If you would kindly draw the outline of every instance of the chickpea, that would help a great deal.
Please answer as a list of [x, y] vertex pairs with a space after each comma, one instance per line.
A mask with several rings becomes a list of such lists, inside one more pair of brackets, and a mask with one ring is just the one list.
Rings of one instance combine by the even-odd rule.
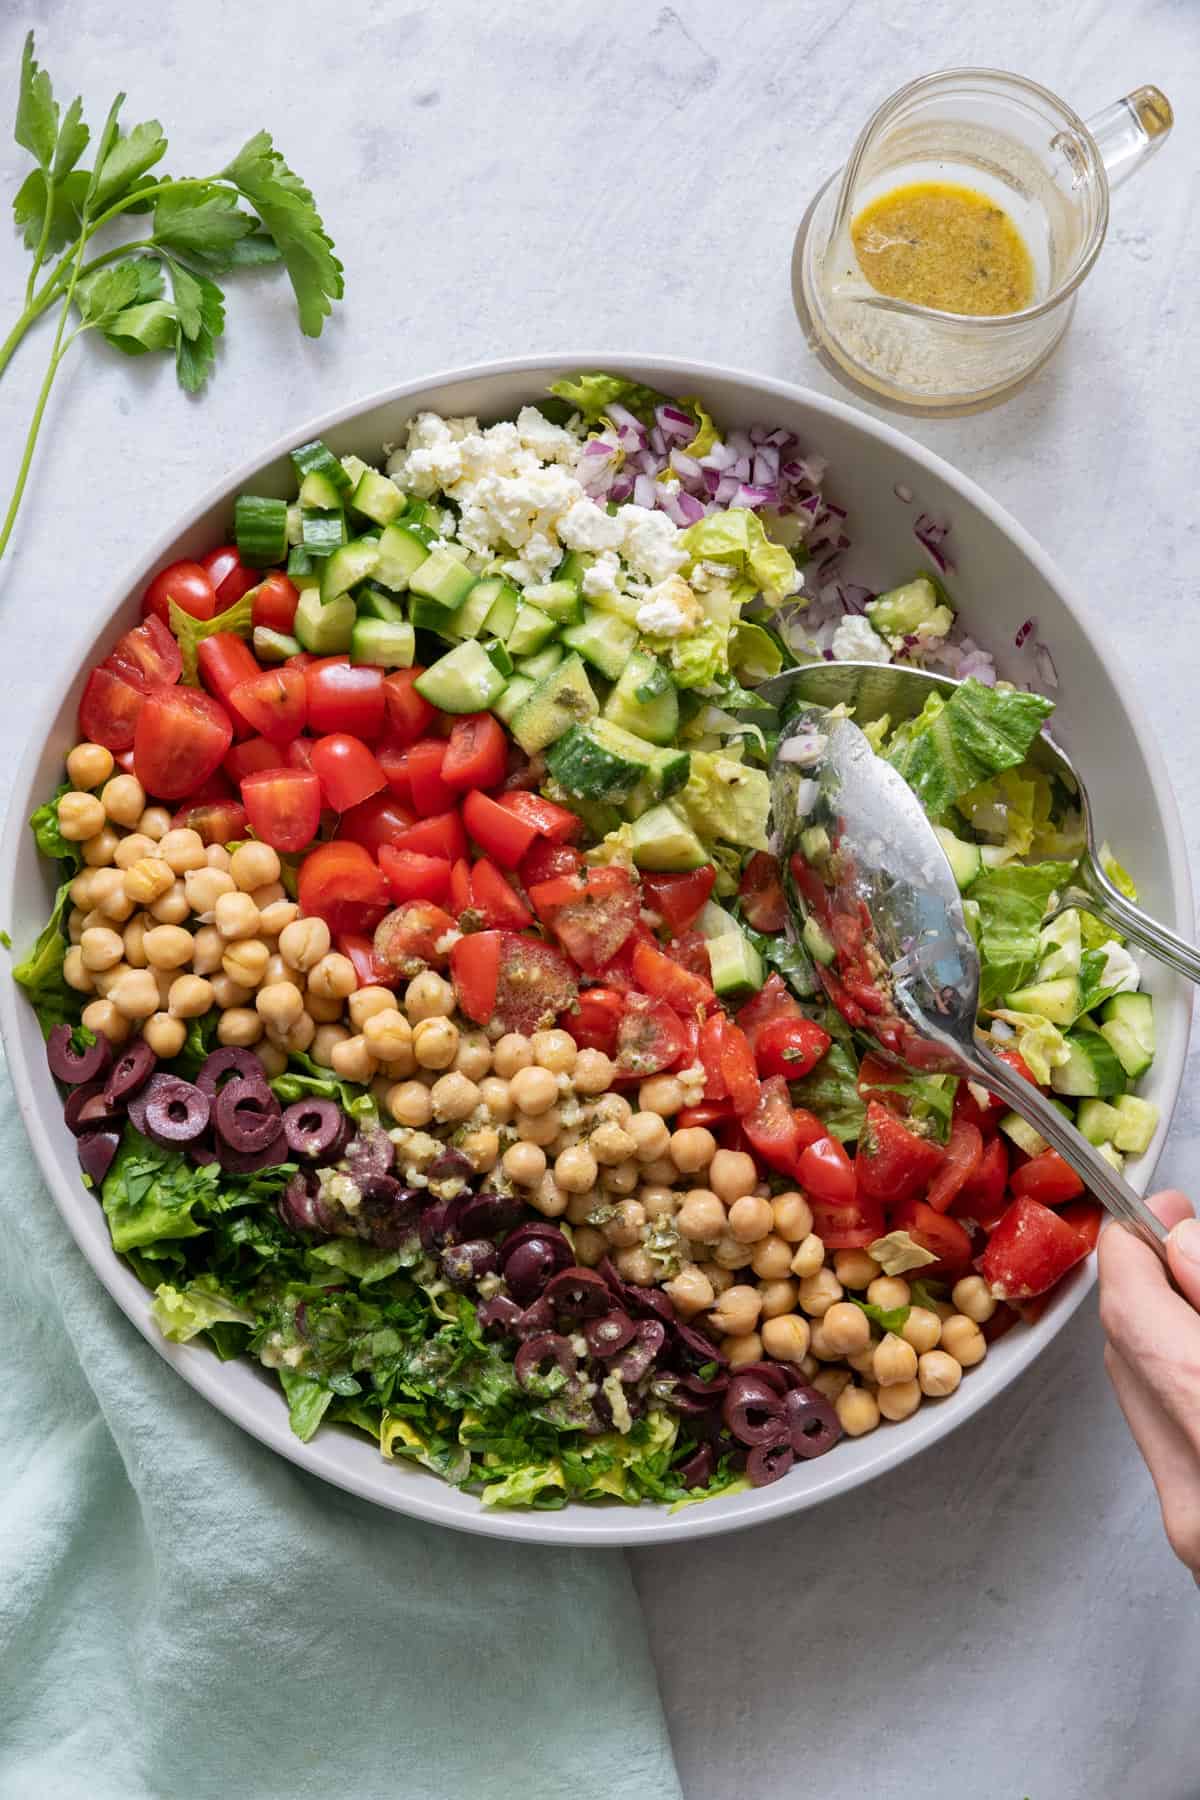
[[63, 963], [63, 974], [67, 984], [78, 992], [89, 994], [95, 991], [92, 976], [83, 958], [82, 949], [78, 946], [72, 946], [66, 953]]
[[303, 994], [304, 990], [304, 977], [288, 965], [275, 950], [269, 957], [263, 979], [264, 984], [287, 983]]
[[230, 871], [231, 859], [230, 853], [221, 844], [209, 844], [206, 848], [206, 861], [208, 866], [226, 873]]
[[85, 865], [89, 867], [105, 867], [113, 864], [117, 847], [120, 841], [116, 832], [106, 824], [100, 831], [83, 843], [82, 852]]
[[823, 1322], [826, 1339], [842, 1355], [860, 1354], [871, 1342], [870, 1324], [866, 1316], [859, 1307], [848, 1301], [836, 1301], [824, 1312]]
[[169, 1013], [158, 1011], [146, 1020], [142, 1029], [143, 1038], [156, 1055], [162, 1058], [170, 1058], [179, 1054], [186, 1040], [187, 1026], [181, 1018], [172, 1017]]
[[600, 1185], [606, 1194], [631, 1195], [637, 1190], [641, 1176], [641, 1170], [635, 1161], [628, 1161], [623, 1163], [606, 1167], [600, 1173]]
[[131, 967], [123, 961], [119, 961], [105, 970], [91, 971], [92, 984], [97, 994], [104, 998], [110, 998], [116, 983]]
[[[766, 1237], [770, 1231], [773, 1221], [773, 1212], [769, 1202], [751, 1193], [744, 1193], [734, 1199], [729, 1207], [728, 1224], [730, 1232], [740, 1243], [753, 1244]], [[727, 1200], [728, 1196], [715, 1189], [722, 1200]]]
[[959, 1313], [977, 1324], [985, 1323], [995, 1314], [997, 1303], [986, 1281], [979, 1274], [962, 1277], [953, 1287], [952, 1300]]
[[880, 1419], [880, 1410], [874, 1395], [865, 1388], [857, 1386], [848, 1386], [840, 1394], [834, 1404], [844, 1432], [851, 1437], [863, 1436], [878, 1427]]
[[641, 1187], [638, 1193], [638, 1197], [649, 1220], [673, 1219], [678, 1209], [680, 1198], [671, 1189], [661, 1185], [648, 1184]]
[[939, 1344], [942, 1331], [941, 1319], [932, 1310], [918, 1306], [913, 1306], [901, 1331], [902, 1338], [914, 1348], [919, 1356], [931, 1351]]
[[[686, 1174], [695, 1174], [707, 1168], [712, 1163], [717, 1147], [713, 1134], [704, 1127], [690, 1127], [676, 1130], [668, 1139], [670, 1157], [680, 1171]], [[659, 1118], [653, 1114], [639, 1114], [638, 1117]]]
[[215, 997], [212, 983], [191, 973], [175, 977], [170, 985], [167, 1010], [174, 1018], [185, 1019], [204, 1016], [213, 1006]]
[[217, 929], [226, 940], [252, 939], [257, 934], [259, 923], [259, 912], [248, 894], [235, 889], [218, 896], [213, 909], [213, 918]]
[[454, 1062], [455, 1069], [472, 1081], [479, 1083], [492, 1067], [492, 1048], [483, 1031], [460, 1031], [459, 1045]]
[[457, 1052], [459, 1039], [458, 1027], [449, 1019], [440, 1015], [421, 1020], [413, 1030], [411, 1048], [417, 1064], [421, 1068], [443, 1070], [450, 1068]]
[[[155, 842], [159, 842], [171, 827], [171, 816], [168, 809], [158, 806], [146, 807], [137, 819], [131, 822], [139, 833], [148, 837]], [[118, 823], [126, 823], [123, 819]], [[110, 812], [109, 817], [115, 816]]]
[[460, 1123], [469, 1117], [479, 1103], [479, 1090], [475, 1083], [457, 1071], [451, 1069], [433, 1084], [431, 1095], [435, 1119], [444, 1123]]
[[919, 1382], [915, 1379], [885, 1385], [881, 1385], [876, 1395], [876, 1401], [882, 1416], [891, 1421], [900, 1422], [915, 1413], [921, 1404], [922, 1394]]
[[148, 966], [149, 959], [145, 947], [145, 940], [148, 930], [152, 929], [145, 914], [138, 913], [133, 916], [124, 927], [122, 934], [125, 959], [130, 965], [139, 968]]
[[81, 843], [92, 838], [104, 828], [106, 820], [104, 807], [100, 800], [93, 795], [83, 792], [69, 791], [60, 797], [57, 807], [58, 824], [62, 836], [69, 841]]
[[761, 1336], [756, 1330], [739, 1336], [733, 1335], [722, 1337], [720, 1347], [731, 1368], [736, 1368], [761, 1361], [763, 1356], [763, 1348]]
[[263, 911], [287, 900], [287, 893], [280, 881], [271, 881], [249, 890], [250, 896], [258, 908], [261, 916]]
[[834, 1259], [834, 1268], [838, 1279], [845, 1288], [864, 1291], [880, 1274], [880, 1266], [864, 1249], [844, 1249], [836, 1252]]
[[881, 1387], [910, 1382], [916, 1377], [918, 1365], [917, 1352], [904, 1338], [890, 1331], [874, 1349], [871, 1372]]
[[576, 1262], [585, 1267], [596, 1267], [608, 1253], [607, 1241], [599, 1230], [587, 1224], [579, 1224], [574, 1232]]
[[[533, 1064], [516, 1069], [509, 1082], [510, 1096], [521, 1111], [532, 1116], [544, 1113], [557, 1102], [559, 1091], [555, 1076], [547, 1069]], [[496, 1051], [504, 1047], [505, 1040], [501, 1039]]]
[[288, 965], [303, 972], [310, 971], [329, 954], [331, 943], [329, 928], [323, 919], [316, 917], [301, 918], [297, 917], [279, 932], [279, 954]]
[[596, 1190], [583, 1193], [568, 1194], [568, 1202], [565, 1216], [569, 1224], [578, 1225], [587, 1223], [592, 1210], [600, 1203], [600, 1198]]
[[263, 1034], [263, 1024], [256, 1011], [246, 1007], [232, 1007], [223, 1011], [218, 1021], [216, 1034], [219, 1043], [226, 1046], [249, 1047], [257, 1043]]
[[482, 1126], [465, 1133], [459, 1143], [460, 1151], [469, 1157], [475, 1171], [482, 1174], [490, 1172], [499, 1160], [500, 1148], [499, 1134], [491, 1126]]
[[75, 909], [82, 911], [90, 910], [93, 903], [92, 896], [93, 872], [89, 869], [85, 869], [73, 879], [69, 888], [69, 895]]
[[645, 1213], [639, 1202], [633, 1199], [622, 1200], [615, 1208], [613, 1217], [603, 1228], [609, 1243], [622, 1248], [629, 1248], [641, 1243], [645, 1224]]
[[657, 1075], [643, 1082], [638, 1091], [638, 1110], [655, 1113], [665, 1118], [672, 1117], [682, 1109], [685, 1104], [684, 1088], [677, 1078], [671, 1075]]
[[711, 1307], [716, 1297], [711, 1281], [701, 1268], [694, 1264], [684, 1265], [677, 1276], [663, 1284], [663, 1288], [677, 1310], [685, 1320]]
[[751, 1267], [761, 1280], [769, 1282], [785, 1281], [789, 1274], [792, 1257], [792, 1247], [783, 1239], [774, 1233], [754, 1243]]
[[939, 1349], [926, 1352], [919, 1357], [917, 1377], [922, 1394], [932, 1397], [945, 1397], [955, 1392], [962, 1379], [962, 1366], [953, 1356]]
[[85, 914], [78, 907], [74, 907], [68, 917], [68, 936], [72, 945], [78, 946], [84, 929], [88, 928], [88, 922], [94, 918], [99, 923], [103, 920], [103, 915], [97, 914]]
[[556, 1074], [563, 1073], [569, 1074], [574, 1070], [578, 1053], [576, 1043], [566, 1030], [550, 1029], [535, 1032], [530, 1040], [533, 1057], [536, 1064]]
[[121, 961], [124, 953], [124, 943], [120, 934], [108, 927], [91, 927], [83, 931], [79, 946], [84, 966], [92, 973], [109, 969]]
[[330, 1065], [335, 1073], [344, 1079], [365, 1083], [371, 1080], [377, 1072], [377, 1064], [370, 1052], [364, 1037], [360, 1034], [345, 1038], [330, 1049]]
[[299, 906], [286, 897], [276, 898], [264, 904], [261, 897], [269, 890], [261, 889], [255, 891], [251, 896], [260, 908], [260, 932], [266, 937], [277, 939], [287, 927], [299, 918]]
[[687, 1192], [677, 1214], [678, 1229], [684, 1237], [694, 1242], [715, 1243], [725, 1234], [727, 1226], [726, 1209], [717, 1196], [708, 1189], [693, 1189]]
[[308, 973], [308, 994], [323, 999], [343, 999], [354, 994], [358, 985], [357, 975], [350, 959], [341, 953], [332, 952], [319, 960]]
[[265, 1026], [287, 1032], [304, 1014], [304, 1003], [302, 994], [289, 982], [275, 982], [261, 986], [255, 997], [255, 1007]]
[[[831, 1308], [842, 1300], [843, 1290], [832, 1270], [822, 1267], [812, 1274], [801, 1278], [799, 1288], [799, 1303], [810, 1316], [823, 1319]], [[866, 1324], [865, 1316], [855, 1308], [856, 1316]]]
[[365, 1019], [356, 1016], [351, 1004], [351, 1018], [364, 1035], [372, 1055], [381, 1063], [403, 1058], [412, 1053], [413, 1033], [409, 1021], [394, 1005], [371, 1012]]
[[810, 1384], [825, 1398], [835, 1404], [842, 1393], [850, 1386], [852, 1379], [851, 1371], [844, 1367], [822, 1368], [810, 1378]]
[[99, 914], [104, 921], [123, 925], [135, 912], [134, 902], [126, 897], [119, 872], [114, 869], [96, 870], [97, 884], [104, 878], [114, 876], [118, 885], [114, 887], [97, 885], [93, 888], [94, 904], [93, 911]]
[[73, 787], [82, 790], [90, 790], [102, 786], [108, 779], [114, 767], [114, 757], [106, 747], [89, 742], [81, 742], [70, 751], [66, 759], [66, 770]]
[[125, 898], [138, 905], [151, 905], [174, 888], [174, 878], [167, 864], [157, 856], [147, 856], [139, 859], [125, 868], [122, 887]]
[[527, 1203], [544, 1216], [551, 1218], [561, 1217], [566, 1211], [568, 1203], [568, 1195], [557, 1185], [551, 1173], [547, 1172], [527, 1192], [525, 1196]]
[[533, 1186], [546, 1173], [547, 1161], [544, 1151], [536, 1144], [520, 1141], [510, 1146], [505, 1152], [502, 1159], [503, 1171], [513, 1183], [519, 1186]]
[[238, 889], [248, 894], [265, 885], [278, 881], [281, 868], [280, 860], [275, 850], [266, 844], [254, 840], [240, 845], [231, 853], [230, 872]]
[[215, 1004], [221, 1009], [242, 1008], [248, 1005], [253, 999], [253, 989], [240, 984], [223, 972], [213, 976], [210, 983]]
[[108, 996], [123, 1016], [134, 1021], [143, 1020], [160, 1009], [160, 997], [157, 981], [149, 970], [126, 969], [113, 985]]
[[404, 1010], [413, 1026], [426, 1019], [451, 1016], [456, 1008], [453, 986], [435, 971], [425, 970], [410, 980], [405, 991]]
[[[708, 1174], [709, 1185], [728, 1205], [745, 1196], [752, 1196], [758, 1180], [758, 1173], [753, 1157], [743, 1152], [718, 1149], [712, 1158]], [[770, 1220], [763, 1230], [770, 1228]]]
[[740, 1336], [755, 1329], [761, 1313], [761, 1299], [757, 1289], [746, 1284], [734, 1284], [719, 1296], [711, 1315], [712, 1325], [726, 1335]]
[[520, 1140], [532, 1143], [544, 1148], [553, 1146], [561, 1131], [561, 1120], [558, 1108], [553, 1106], [548, 1112], [537, 1115], [519, 1114], [516, 1125], [517, 1136]]
[[263, 1068], [265, 1076], [269, 1079], [273, 1079], [285, 1071], [288, 1063], [288, 1050], [282, 1046], [264, 1039], [255, 1048], [255, 1053]]
[[670, 1188], [677, 1178], [677, 1172], [673, 1163], [669, 1158], [652, 1160], [641, 1165], [640, 1172], [642, 1181], [650, 1185]]
[[176, 878], [169, 889], [150, 905], [148, 910], [153, 918], [159, 923], [180, 924], [187, 920], [190, 911], [182, 879]]
[[131, 1028], [129, 1020], [119, 1011], [111, 999], [100, 998], [92, 1001], [82, 1009], [81, 1022], [94, 1033], [105, 1036], [116, 1046], [122, 1043], [129, 1037]]
[[479, 1083], [481, 1100], [492, 1120], [499, 1124], [506, 1123], [511, 1119], [513, 1108], [506, 1081], [494, 1076], [487, 1076]]
[[193, 935], [193, 948], [192, 965], [194, 973], [206, 975], [212, 974], [220, 969], [225, 947], [225, 942], [217, 931], [214, 925], [201, 926]]
[[984, 1359], [987, 1353], [986, 1341], [976, 1321], [961, 1313], [955, 1313], [942, 1324], [941, 1348], [965, 1368], [976, 1365]]
[[619, 1092], [609, 1092], [599, 1097], [592, 1103], [591, 1112], [592, 1121], [596, 1125], [608, 1124], [615, 1125], [624, 1130], [633, 1116], [633, 1110], [629, 1102]]
[[301, 1053], [307, 1052], [315, 1035], [316, 1025], [307, 1012], [302, 1012], [297, 1020], [285, 1030], [272, 1026], [266, 1027], [272, 1043], [290, 1053], [294, 1052]]
[[574, 1086], [577, 1093], [587, 1096], [602, 1094], [609, 1088], [615, 1073], [615, 1066], [606, 1053], [597, 1049], [585, 1048], [578, 1052], [573, 1075]]
[[656, 1278], [656, 1269], [653, 1261], [645, 1249], [639, 1246], [617, 1249], [613, 1257], [613, 1264], [622, 1279], [639, 1286], [652, 1286]]
[[394, 994], [384, 986], [371, 985], [359, 989], [350, 996], [347, 1008], [351, 1022], [358, 1031], [364, 1031], [367, 1021], [377, 1014], [392, 1013], [398, 1010]]
[[780, 1360], [800, 1362], [808, 1352], [811, 1338], [811, 1329], [806, 1319], [792, 1311], [766, 1317], [761, 1325], [761, 1335], [764, 1348], [767, 1354]]
[[207, 866], [207, 853], [205, 844], [199, 833], [189, 827], [171, 828], [158, 843], [159, 854], [174, 874], [180, 876]]
[[517, 1074], [533, 1066], [533, 1053], [531, 1044], [528, 1038], [518, 1033], [505, 1033], [493, 1046], [492, 1065], [496, 1075], [511, 1081]]
[[331, 1056], [334, 1046], [347, 1041], [351, 1034], [341, 1025], [330, 1022], [320, 1025], [315, 1032], [314, 1037], [309, 1053], [313, 1061], [326, 1068], [332, 1068]]
[[822, 1268], [824, 1261], [824, 1246], [820, 1238], [811, 1233], [799, 1243], [790, 1265], [792, 1273], [803, 1280], [816, 1275]]
[[222, 958], [222, 971], [240, 985], [253, 989], [259, 985], [262, 980], [270, 955], [267, 945], [259, 938], [244, 938], [230, 943]]
[[867, 1301], [886, 1310], [892, 1310], [909, 1305], [911, 1301], [911, 1291], [908, 1282], [898, 1277], [879, 1276], [871, 1281], [866, 1290]]
[[306, 1009], [317, 1024], [331, 1024], [340, 1022], [343, 1014], [343, 1002], [338, 999], [324, 998], [313, 993], [311, 983], [305, 992]]
[[672, 1135], [660, 1115], [647, 1112], [637, 1112], [631, 1116], [626, 1127], [635, 1144], [635, 1155], [640, 1163], [661, 1159], [667, 1155]]
[[632, 1158], [636, 1148], [635, 1139], [620, 1125], [607, 1121], [598, 1125], [590, 1134], [589, 1147], [598, 1164], [608, 1167], [622, 1163]]
[[[146, 795], [141, 783], [135, 775], [123, 773], [110, 777], [103, 786], [100, 798], [104, 812], [109, 820], [116, 824], [132, 829], [136, 827], [147, 835], [161, 840], [166, 831], [153, 832], [146, 824], [143, 817], [146, 805]], [[164, 809], [155, 809], [163, 812], [169, 829], [169, 816]]]
[[708, 1279], [716, 1295], [724, 1294], [735, 1282], [735, 1276], [734, 1272], [719, 1265], [714, 1261], [696, 1265], [701, 1268]]
[[167, 924], [157, 926], [143, 933], [143, 948], [149, 965], [156, 969], [177, 969], [190, 961], [193, 953], [193, 939], [190, 933], [180, 926]]
[[115, 865], [123, 870], [127, 870], [143, 858], [153, 859], [157, 853], [156, 841], [141, 832], [132, 832], [119, 840], [113, 859]]
[[570, 1194], [581, 1194], [589, 1192], [595, 1185], [598, 1171], [597, 1164], [592, 1154], [585, 1146], [579, 1145], [562, 1150], [556, 1159], [554, 1173], [557, 1184]]
[[760, 1279], [759, 1291], [762, 1304], [763, 1318], [773, 1318], [795, 1310], [798, 1298], [798, 1285], [791, 1277]]
[[148, 971], [155, 979], [159, 996], [159, 1009], [170, 1011], [170, 993], [177, 976], [177, 972], [172, 970], [161, 970], [149, 969]]
[[185, 894], [192, 912], [204, 921], [211, 922], [217, 900], [223, 895], [234, 892], [234, 884], [231, 876], [221, 870], [207, 867], [188, 872], [184, 880]]

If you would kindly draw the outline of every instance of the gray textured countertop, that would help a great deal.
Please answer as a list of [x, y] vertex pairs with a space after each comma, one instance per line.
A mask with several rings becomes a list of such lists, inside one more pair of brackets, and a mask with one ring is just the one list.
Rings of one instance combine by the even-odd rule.
[[[711, 358], [835, 392], [805, 350], [791, 308], [787, 274], [792, 232], [816, 184], [841, 161], [870, 107], [904, 80], [933, 67], [972, 63], [1021, 68], [1091, 112], [1142, 80], [1161, 83], [1183, 117], [1162, 157], [1115, 201], [1109, 242], [1064, 348], [1033, 387], [1007, 406], [973, 419], [904, 427], [983, 483], [1070, 570], [1158, 728], [1191, 841], [1200, 838], [1200, 728], [1195, 640], [1197, 412], [1195, 130], [1200, 43], [1188, 0], [1068, 10], [1017, 0], [998, 10], [927, 0], [730, 4], [409, 5], [343, 9], [333, 29], [310, 30], [283, 0], [193, 8], [40, 4], [27, 9], [60, 89], [82, 84], [95, 109], [118, 85], [129, 91], [129, 118], [157, 112], [168, 126], [173, 172], [216, 166], [265, 123], [316, 190], [348, 269], [349, 300], [319, 345], [297, 336], [282, 283], [231, 282], [228, 340], [210, 396], [197, 406], [180, 396], [165, 360], [133, 364], [86, 344], [60, 380], [14, 553], [4, 567], [6, 650], [0, 662], [0, 743], [10, 762], [26, 738], [31, 693], [125, 562], [227, 467], [309, 414], [401, 379], [494, 355], [604, 346]], [[1130, 1792], [1151, 1800], [1190, 1800], [1197, 1794], [1194, 1672], [1200, 1657], [1200, 1598], [1162, 1542], [1153, 1494], [1104, 1384], [1094, 1306], [1087, 1306], [1019, 1385], [941, 1446], [851, 1498], [763, 1531], [632, 1557], [688, 1800], [809, 1792], [890, 1800], [971, 1793], [993, 1800], [1065, 1800]], [[0, 442], [11, 465], [49, 345], [29, 342], [4, 389]], [[1161, 1175], [1200, 1188], [1194, 1060]], [[13, 246], [0, 255], [0, 300], [15, 314], [25, 269]], [[26, 23], [9, 12], [0, 33], [7, 84]], [[17, 152], [0, 146], [4, 191], [16, 188]]]

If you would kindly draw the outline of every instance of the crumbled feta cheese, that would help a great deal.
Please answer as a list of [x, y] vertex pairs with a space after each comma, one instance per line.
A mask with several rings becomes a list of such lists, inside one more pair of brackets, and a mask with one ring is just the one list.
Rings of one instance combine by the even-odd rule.
[[601, 1388], [609, 1403], [614, 1425], [620, 1433], [625, 1434], [631, 1430], [633, 1422], [626, 1395], [618, 1374], [614, 1371], [601, 1383]]
[[669, 637], [679, 637], [696, 628], [703, 616], [701, 609], [686, 581], [676, 573], [648, 588], [637, 610], [636, 619], [640, 630], [650, 634]]
[[675, 545], [680, 531], [665, 513], [628, 504], [619, 508], [617, 515], [624, 529], [623, 549], [626, 562], [639, 576], [652, 583], [660, 582], [679, 570], [687, 560], [687, 553]]
[[580, 444], [574, 433], [553, 424], [535, 407], [526, 405], [518, 414], [516, 428], [521, 444], [545, 462], [559, 462], [569, 466], [574, 464], [580, 454]]
[[1105, 960], [1101, 982], [1102, 989], [1120, 992], [1136, 991], [1139, 985], [1140, 973], [1136, 961], [1127, 949], [1112, 939], [1100, 947]]
[[301, 1345], [293, 1345], [284, 1350], [282, 1354], [282, 1361], [285, 1366], [292, 1369], [300, 1368], [305, 1356], [305, 1347]]
[[842, 620], [834, 633], [830, 646], [835, 660], [864, 661], [883, 664], [891, 662], [891, 650], [866, 618], [856, 615], [851, 615]]
[[619, 516], [611, 515], [603, 508], [584, 496], [573, 502], [557, 524], [560, 541], [568, 548], [586, 552], [616, 551], [622, 546], [625, 536], [625, 528]]
[[278, 1368], [283, 1360], [283, 1351], [282, 1336], [279, 1331], [273, 1331], [265, 1341], [259, 1353], [260, 1361], [266, 1368]]
[[359, 1188], [349, 1175], [333, 1171], [327, 1172], [322, 1170], [319, 1178], [323, 1197], [327, 1197], [343, 1208], [347, 1213], [354, 1214], [359, 1210], [361, 1203], [361, 1194]]
[[582, 589], [585, 596], [590, 597], [613, 595], [619, 591], [620, 561], [615, 551], [605, 550], [599, 553], [595, 563], [583, 572]]
[[458, 942], [463, 934], [456, 928], [452, 928], [443, 933], [435, 942], [435, 949], [440, 954], [448, 954], [454, 944]]

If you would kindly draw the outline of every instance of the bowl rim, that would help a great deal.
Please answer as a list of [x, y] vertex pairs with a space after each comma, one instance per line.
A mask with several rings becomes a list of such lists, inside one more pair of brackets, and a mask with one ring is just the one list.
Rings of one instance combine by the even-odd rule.
[[[602, 1548], [669, 1544], [741, 1530], [803, 1511], [867, 1483], [926, 1449], [962, 1424], [1022, 1374], [1080, 1307], [1096, 1279], [1094, 1258], [1081, 1266], [1055, 1306], [1026, 1335], [1000, 1377], [973, 1381], [957, 1391], [953, 1411], [938, 1408], [907, 1422], [904, 1433], [873, 1438], [868, 1459], [840, 1472], [837, 1458], [820, 1460], [821, 1477], [800, 1488], [783, 1481], [673, 1514], [661, 1506], [590, 1508], [580, 1502], [559, 1512], [460, 1510], [461, 1497], [432, 1476], [416, 1497], [403, 1491], [384, 1462], [368, 1479], [339, 1467], [340, 1433], [302, 1443], [292, 1433], [283, 1407], [264, 1408], [223, 1381], [224, 1365], [203, 1348], [167, 1342], [151, 1319], [149, 1294], [104, 1241], [93, 1241], [75, 1227], [80, 1195], [59, 1176], [45, 1112], [18, 1044], [17, 984], [0, 980], [0, 1023], [17, 1100], [43, 1177], [72, 1236], [109, 1294], [156, 1352], [226, 1417], [302, 1469], [392, 1511], [474, 1534], [524, 1542]], [[1058, 567], [1026, 529], [972, 478], [893, 426], [845, 402], [797, 384], [723, 363], [611, 350], [527, 355], [453, 367], [392, 385], [308, 419], [220, 478], [138, 557], [108, 591], [108, 601], [68, 643], [66, 665], [74, 682], [95, 639], [150, 570], [162, 562], [195, 521], [301, 442], [352, 423], [357, 417], [454, 384], [526, 375], [541, 382], [582, 369], [629, 371], [644, 379], [654, 372], [689, 390], [719, 380], [829, 417], [870, 437], [935, 478], [988, 519], [1038, 571], [1100, 662], [1129, 714], [1163, 820], [1174, 922], [1193, 919], [1192, 889], [1183, 826], [1164, 758], [1138, 696], [1128, 685]], [[0, 917], [15, 917], [15, 874], [27, 840], [23, 803], [62, 705], [61, 681], [34, 710], [30, 736], [15, 775], [0, 845]], [[1148, 1186], [1179, 1094], [1191, 1028], [1188, 1014], [1163, 1071], [1163, 1117], [1155, 1144], [1138, 1173], [1138, 1186]]]

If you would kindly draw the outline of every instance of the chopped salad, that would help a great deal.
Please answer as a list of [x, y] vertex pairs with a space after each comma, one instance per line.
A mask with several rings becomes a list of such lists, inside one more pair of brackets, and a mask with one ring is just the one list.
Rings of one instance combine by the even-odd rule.
[[61, 870], [52, 918], [15, 973], [37, 1011], [83, 1174], [168, 1338], [273, 1370], [300, 1438], [336, 1422], [498, 1506], [556, 1507], [578, 1499], [679, 1504], [785, 1478], [794, 1464], [941, 1402], [1095, 1245], [1100, 1216], [1076, 1175], [1017, 1114], [971, 1083], [902, 1071], [871, 1051], [851, 944], [789, 922], [788, 892], [820, 866], [819, 844], [781, 866], [769, 822], [772, 733], [750, 707], [756, 683], [811, 655], [925, 662], [966, 678], [914, 721], [859, 720], [924, 801], [955, 869], [984, 966], [981, 1024], [1019, 1073], [1049, 1092], [1115, 1164], [1149, 1145], [1155, 1110], [1131, 1090], [1154, 1056], [1152, 1003], [1122, 942], [1086, 912], [1052, 913], [1083, 841], [1074, 800], [1026, 759], [1051, 701], [998, 684], [989, 656], [958, 631], [953, 599], [935, 571], [873, 596], [838, 582], [845, 517], [822, 493], [823, 463], [783, 429], [722, 430], [696, 398], [670, 399], [611, 374], [583, 374], [496, 423], [419, 413], [380, 466], [313, 441], [294, 450], [295, 496], [241, 495], [230, 542], [154, 576], [141, 617], [88, 676], [64, 784], [32, 817], [38, 846]]

